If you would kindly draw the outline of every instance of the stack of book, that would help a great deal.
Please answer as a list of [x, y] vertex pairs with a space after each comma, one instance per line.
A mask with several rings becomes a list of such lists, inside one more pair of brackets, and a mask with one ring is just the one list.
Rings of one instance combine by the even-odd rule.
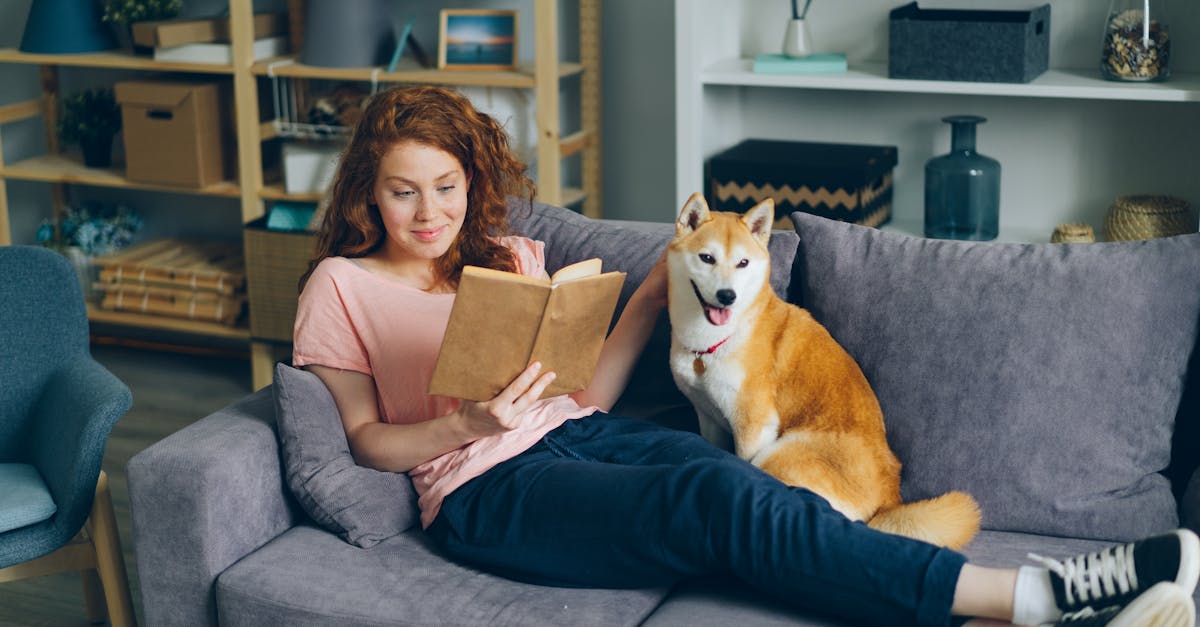
[[165, 238], [147, 241], [110, 256], [96, 259], [100, 274], [94, 288], [101, 294], [100, 307], [112, 310], [129, 311], [170, 317], [209, 321], [231, 326], [236, 325], [245, 308], [246, 299], [243, 255], [239, 245], [231, 243], [190, 241]]
[[[178, 19], [135, 23], [131, 30], [133, 42], [139, 48], [152, 50], [154, 60], [229, 65], [232, 60], [228, 17], [207, 19]], [[255, 60], [284, 55], [288, 50], [287, 26], [286, 15], [282, 13], [255, 14], [253, 22], [254, 31], [253, 56]]]

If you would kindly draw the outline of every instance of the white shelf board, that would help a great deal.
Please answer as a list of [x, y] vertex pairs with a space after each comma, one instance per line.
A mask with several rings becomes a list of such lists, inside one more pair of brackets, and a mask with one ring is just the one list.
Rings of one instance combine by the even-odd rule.
[[1028, 84], [888, 79], [886, 64], [854, 63], [845, 73], [823, 74], [767, 74], [753, 72], [753, 59], [735, 58], [716, 62], [701, 71], [700, 81], [707, 85], [720, 85], [940, 94], [1058, 98], [1071, 99], [1183, 102], [1200, 102], [1200, 73], [1174, 73], [1169, 80], [1159, 83], [1130, 83], [1108, 81], [1098, 77], [1098, 69], [1050, 69]]

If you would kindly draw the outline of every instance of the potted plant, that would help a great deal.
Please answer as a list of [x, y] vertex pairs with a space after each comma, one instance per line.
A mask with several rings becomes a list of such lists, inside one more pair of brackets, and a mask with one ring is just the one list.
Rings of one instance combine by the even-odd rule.
[[111, 163], [112, 142], [114, 135], [121, 130], [121, 112], [111, 88], [94, 88], [75, 93], [64, 98], [62, 102], [62, 110], [58, 126], [59, 136], [64, 145], [78, 143], [83, 151], [84, 163], [89, 167], [109, 167]]
[[147, 21], [172, 19], [180, 14], [183, 4], [183, 0], [103, 0], [103, 10], [102, 21], [127, 26], [138, 22]]
[[176, 17], [181, 13], [183, 0], [102, 0], [102, 21], [111, 24], [120, 48], [138, 50], [134, 45], [131, 30], [133, 24], [145, 21], [168, 20]]

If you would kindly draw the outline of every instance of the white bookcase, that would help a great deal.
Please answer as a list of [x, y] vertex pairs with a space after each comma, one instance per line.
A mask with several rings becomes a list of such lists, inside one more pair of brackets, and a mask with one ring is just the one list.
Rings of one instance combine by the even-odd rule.
[[[940, 118], [952, 114], [976, 114], [989, 118], [978, 130], [978, 150], [1002, 164], [1001, 241], [1046, 242], [1057, 223], [1088, 222], [1102, 238], [1104, 217], [1114, 197], [1124, 194], [1163, 192], [1200, 205], [1200, 1], [1177, 0], [1168, 7], [1172, 41], [1171, 80], [1147, 84], [1107, 82], [1099, 77], [1100, 40], [1108, 6], [1107, 0], [1051, 0], [1050, 70], [1029, 84], [896, 80], [887, 78], [888, 12], [905, 0], [814, 1], [808, 15], [815, 46], [822, 51], [847, 53], [850, 69], [842, 75], [763, 75], [750, 70], [755, 53], [779, 51], [791, 0], [676, 0], [676, 194], [679, 207], [691, 192], [705, 190], [704, 163], [709, 157], [747, 137], [891, 145], [899, 147], [892, 224], [885, 228], [920, 235], [923, 228], [924, 163], [949, 150], [949, 128]], [[989, 0], [922, 0], [921, 8], [1026, 9], [1042, 3]]]

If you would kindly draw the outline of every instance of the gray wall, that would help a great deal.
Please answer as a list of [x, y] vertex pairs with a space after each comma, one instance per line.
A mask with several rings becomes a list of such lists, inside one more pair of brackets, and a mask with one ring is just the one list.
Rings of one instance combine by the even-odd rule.
[[[673, 1], [669, 0], [602, 0], [602, 143], [605, 216], [617, 219], [670, 220], [678, 208], [674, 206], [674, 66]], [[235, 201], [123, 190], [84, 188], [72, 191], [72, 198], [109, 201], [126, 200], [147, 218], [146, 236], [183, 234], [230, 239], [240, 237], [239, 211]], [[49, 215], [50, 196], [48, 184], [8, 180], [8, 196], [14, 243], [32, 243], [38, 223]], [[4, 160], [11, 162], [43, 153], [46, 148], [40, 118], [3, 127]], [[0, 106], [37, 97], [40, 92], [37, 66], [0, 64]], [[31, 0], [0, 0], [0, 48], [18, 47]], [[64, 67], [60, 73], [62, 92], [93, 86], [139, 74], [120, 71], [95, 71]], [[209, 15], [225, 4], [219, 0], [188, 0], [185, 15]], [[577, 14], [571, 0], [561, 0], [560, 11], [565, 33]], [[576, 59], [577, 40], [572, 33], [562, 36], [563, 58]], [[564, 86], [564, 121], [569, 126], [577, 117], [571, 107], [577, 101]], [[428, 33], [421, 41], [436, 51], [436, 33]], [[257, 2], [258, 8], [274, 8], [275, 2]], [[524, 2], [518, 0], [512, 5], [524, 9]], [[487, 1], [487, 7], [503, 4]]]
[[675, 199], [674, 7], [672, 0], [602, 0], [602, 59], [604, 196], [603, 205], [606, 217], [617, 219], [671, 221], [678, 210]]

